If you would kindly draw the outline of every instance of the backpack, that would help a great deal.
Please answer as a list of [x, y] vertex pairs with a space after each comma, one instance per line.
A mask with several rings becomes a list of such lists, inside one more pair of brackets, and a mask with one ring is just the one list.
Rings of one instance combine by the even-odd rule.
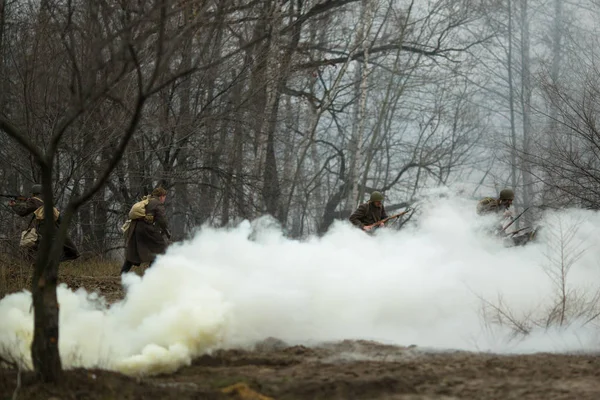
[[131, 220], [143, 218], [146, 216], [146, 206], [148, 205], [150, 198], [150, 196], [144, 196], [141, 201], [138, 202], [133, 205], [130, 210], [128, 215]]
[[[40, 221], [44, 219], [44, 206], [40, 206], [39, 208], [34, 211], [35, 218]], [[60, 213], [56, 207], [54, 207], [53, 210], [54, 217], [54, 221], [57, 221], [60, 215]]]
[[128, 218], [122, 226], [121, 230], [126, 237], [132, 220], [144, 218], [146, 217], [146, 207], [148, 204], [151, 196], [144, 196], [141, 201], [136, 202], [131, 208], [128, 215]]
[[496, 200], [492, 197], [486, 197], [479, 201], [477, 205], [477, 213], [481, 215], [483, 213], [488, 212], [495, 208], [497, 208], [497, 204], [495, 204]]
[[[21, 236], [20, 245], [21, 247], [28, 248], [35, 247], [39, 240], [40, 236], [35, 225], [31, 227], [31, 225], [34, 220], [40, 221], [44, 220], [44, 204], [36, 209], [33, 213], [28, 229], [22, 232]], [[53, 207], [53, 212], [54, 220], [55, 222], [59, 219], [60, 214], [59, 210], [55, 207]]]

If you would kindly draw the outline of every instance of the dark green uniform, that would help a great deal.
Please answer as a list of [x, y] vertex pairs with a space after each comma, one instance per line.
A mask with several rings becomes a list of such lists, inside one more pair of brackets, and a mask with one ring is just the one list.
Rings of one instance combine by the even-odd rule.
[[370, 201], [359, 205], [357, 209], [353, 212], [349, 219], [352, 224], [362, 229], [365, 225], [371, 225], [388, 217], [383, 204], [379, 207], [377, 207]]

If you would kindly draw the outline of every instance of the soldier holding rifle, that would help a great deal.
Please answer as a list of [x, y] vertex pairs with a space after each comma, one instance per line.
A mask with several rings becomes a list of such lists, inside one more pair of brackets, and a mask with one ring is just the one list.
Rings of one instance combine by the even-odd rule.
[[[23, 232], [20, 245], [27, 250], [27, 254], [31, 261], [34, 259], [41, 237], [41, 233], [46, 220], [52, 219], [57, 228], [61, 223], [60, 212], [54, 207], [54, 215], [49, 218], [45, 217], [43, 211], [44, 202], [41, 198], [42, 186], [39, 184], [33, 184], [31, 191], [32, 196], [28, 197], [19, 195], [8, 195], [4, 194], [0, 195], [2, 197], [10, 198], [9, 206], [18, 216], [25, 217], [31, 215], [31, 219], [27, 230]], [[61, 257], [61, 261], [73, 260], [78, 258], [80, 255], [77, 248], [68, 235], [64, 240], [63, 252]]]

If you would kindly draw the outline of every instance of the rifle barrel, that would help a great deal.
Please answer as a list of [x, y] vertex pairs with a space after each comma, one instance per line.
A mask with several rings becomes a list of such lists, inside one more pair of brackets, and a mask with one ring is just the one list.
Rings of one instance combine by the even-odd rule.
[[388, 217], [382, 220], [380, 221], [384, 223], [385, 223], [389, 220], [393, 218], [396, 218], [406, 214], [411, 210], [409, 209], [406, 210], [402, 212]]
[[501, 230], [504, 232], [506, 232], [506, 229], [509, 227], [525, 213], [530, 207], [528, 207], [516, 217], [506, 226]]
[[0, 194], [0, 197], [15, 199], [26, 199], [26, 196], [19, 195], [5, 194]]
[[528, 229], [532, 228], [529, 226], [527, 227], [525, 227], [509, 233], [510, 235], [514, 235], [518, 233], [527, 229]]

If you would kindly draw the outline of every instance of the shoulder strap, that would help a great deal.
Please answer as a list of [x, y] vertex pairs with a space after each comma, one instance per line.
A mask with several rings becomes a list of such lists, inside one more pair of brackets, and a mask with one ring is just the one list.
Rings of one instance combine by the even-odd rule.
[[35, 213], [33, 213], [31, 218], [28, 224], [28, 228], [29, 230], [32, 226], [33, 221], [34, 222], [36, 216]]

